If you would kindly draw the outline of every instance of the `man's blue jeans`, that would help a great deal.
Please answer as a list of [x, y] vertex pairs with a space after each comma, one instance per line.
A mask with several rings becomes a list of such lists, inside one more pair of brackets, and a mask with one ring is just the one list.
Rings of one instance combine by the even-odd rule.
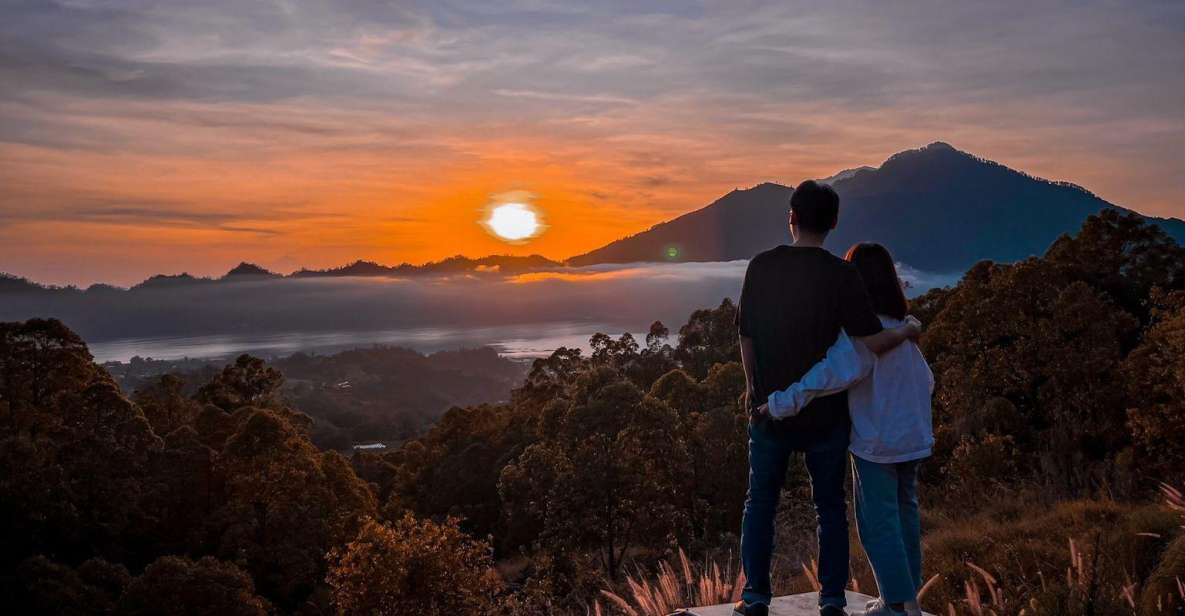
[[[770, 578], [771, 557], [774, 545], [775, 515], [791, 454], [804, 449], [785, 435], [768, 429], [768, 421], [749, 426], [749, 484], [742, 525], [741, 556], [746, 582], [742, 597], [748, 603], [769, 603], [772, 598]], [[849, 575], [849, 544], [844, 480], [847, 472], [847, 433], [845, 428], [841, 439], [828, 438], [805, 448], [805, 463], [811, 480], [812, 494], [818, 521], [820, 605], [829, 604], [841, 607], [846, 606], [845, 591]]]

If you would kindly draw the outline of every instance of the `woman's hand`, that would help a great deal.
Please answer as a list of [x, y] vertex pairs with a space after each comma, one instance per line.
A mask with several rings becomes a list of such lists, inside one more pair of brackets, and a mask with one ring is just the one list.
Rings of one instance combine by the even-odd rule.
[[911, 339], [917, 339], [921, 334], [923, 329], [923, 325], [921, 321], [912, 315], [907, 315], [904, 320], [907, 336]]

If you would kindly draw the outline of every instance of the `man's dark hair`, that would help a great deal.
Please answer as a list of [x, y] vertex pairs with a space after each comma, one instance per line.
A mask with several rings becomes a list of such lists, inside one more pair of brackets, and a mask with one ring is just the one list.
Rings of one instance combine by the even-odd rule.
[[837, 221], [839, 208], [839, 197], [835, 190], [827, 185], [818, 183], [812, 180], [808, 180], [803, 182], [794, 190], [790, 199], [790, 207], [795, 216], [795, 222], [803, 230], [814, 233], [825, 234], [834, 228]]

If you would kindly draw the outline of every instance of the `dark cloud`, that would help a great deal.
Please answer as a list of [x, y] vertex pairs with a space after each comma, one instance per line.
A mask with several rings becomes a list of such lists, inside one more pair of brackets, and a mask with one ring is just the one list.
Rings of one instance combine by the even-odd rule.
[[155, 227], [204, 228], [231, 232], [264, 235], [279, 235], [279, 230], [259, 223], [269, 221], [273, 223], [306, 220], [330, 220], [343, 217], [339, 213], [303, 210], [289, 204], [250, 204], [233, 212], [215, 210], [205, 205], [184, 201], [95, 198], [75, 199], [72, 206], [66, 209], [36, 209], [24, 211], [15, 211], [0, 219], [10, 222], [64, 222]]

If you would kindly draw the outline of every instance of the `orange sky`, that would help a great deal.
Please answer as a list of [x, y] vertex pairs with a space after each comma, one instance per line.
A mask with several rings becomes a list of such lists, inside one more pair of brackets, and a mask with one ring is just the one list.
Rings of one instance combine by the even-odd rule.
[[[861, 165], [878, 165], [891, 154], [937, 140], [1048, 179], [1073, 181], [1120, 205], [1153, 215], [1185, 217], [1185, 181], [1178, 153], [1185, 150], [1185, 46], [1180, 12], [1153, 2], [1116, 7], [1069, 4], [1030, 11], [1023, 23], [1002, 21], [1008, 7], [963, 7], [940, 12], [872, 3], [862, 9], [723, 4], [592, 9], [580, 3], [489, 10], [482, 5], [412, 9], [340, 7], [323, 14], [307, 7], [238, 15], [239, 4], [210, 4], [163, 12], [150, 7], [117, 11], [81, 5], [3, 9], [0, 111], [0, 270], [57, 284], [134, 283], [153, 273], [221, 274], [243, 259], [280, 271], [340, 265], [359, 258], [391, 264], [497, 253], [568, 257], [708, 203], [734, 188], [769, 180], [789, 184]], [[492, 194], [528, 190], [545, 216], [547, 231], [527, 244], [510, 245], [488, 235], [477, 221]]]

